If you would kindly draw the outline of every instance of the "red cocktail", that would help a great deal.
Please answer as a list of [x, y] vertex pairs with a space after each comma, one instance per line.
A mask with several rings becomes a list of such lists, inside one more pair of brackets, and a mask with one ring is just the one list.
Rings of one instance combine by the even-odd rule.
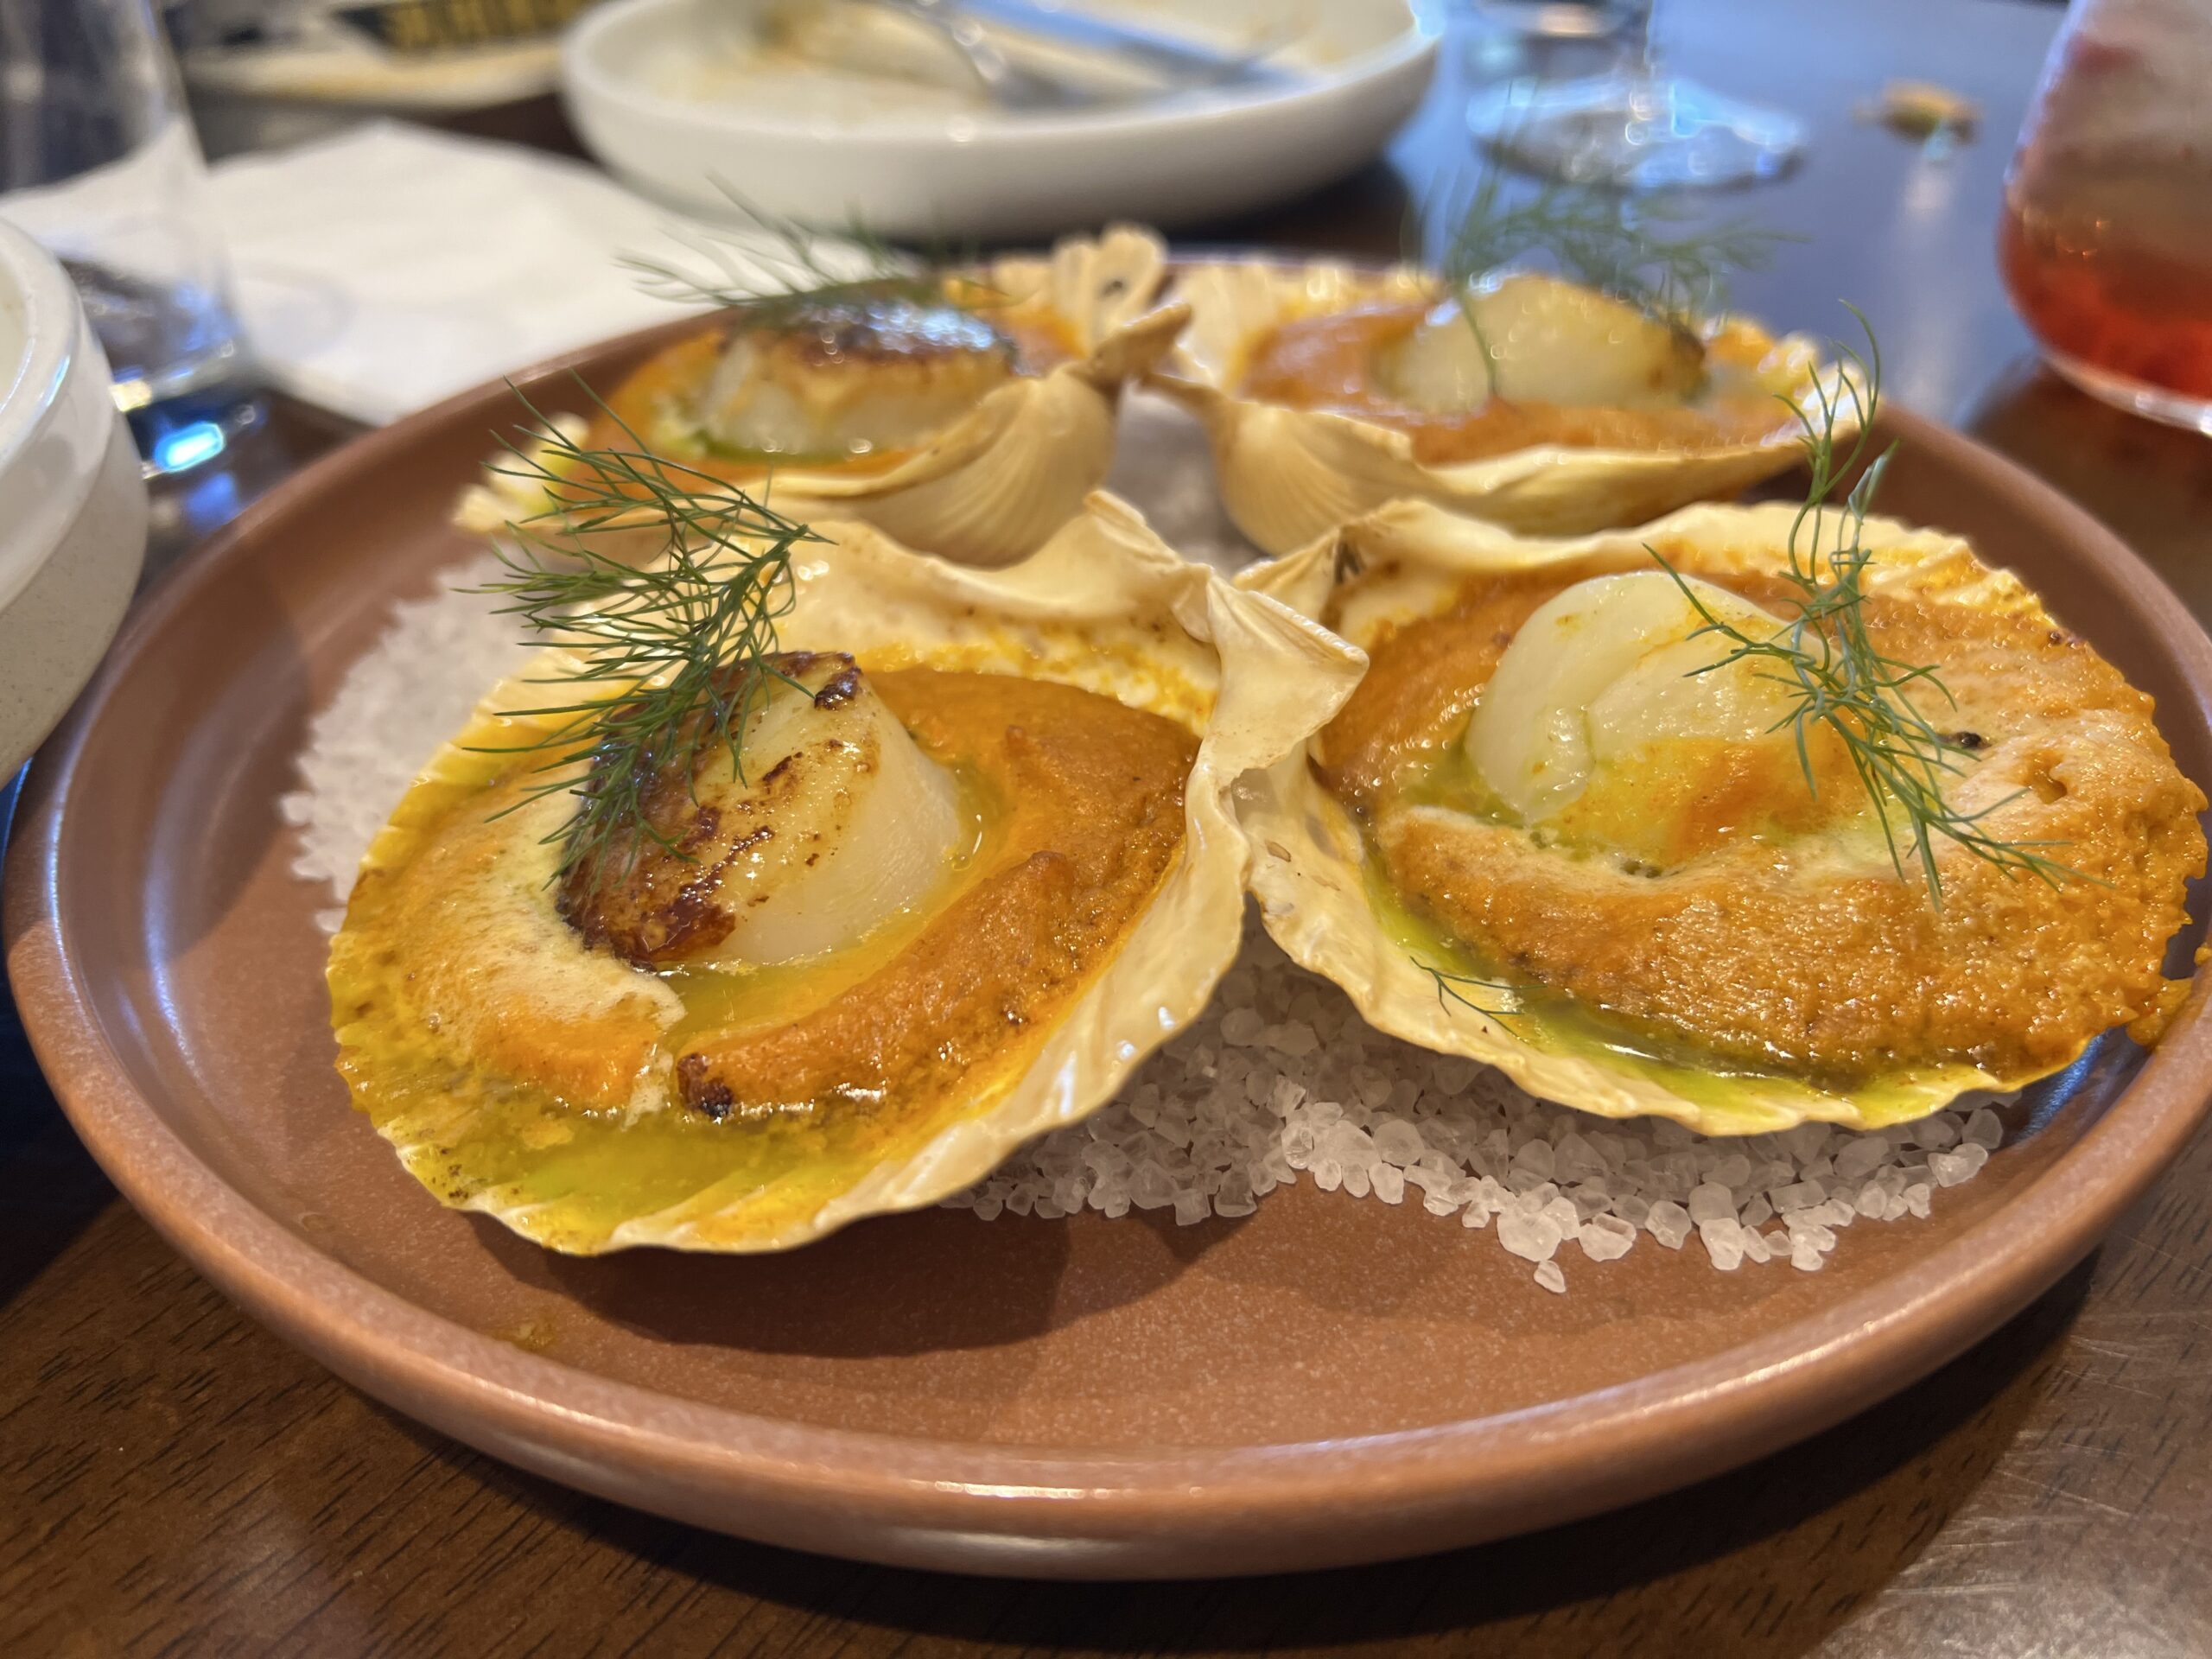
[[2136, 411], [2212, 433], [2212, 9], [2190, 0], [2077, 0], [2056, 42], [2009, 180], [1999, 250], [2004, 274], [2016, 304], [2056, 366], [2089, 391]]

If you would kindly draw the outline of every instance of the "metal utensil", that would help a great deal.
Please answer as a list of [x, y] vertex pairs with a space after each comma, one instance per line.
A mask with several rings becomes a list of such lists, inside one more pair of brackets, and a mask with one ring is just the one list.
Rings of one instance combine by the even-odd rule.
[[957, 5], [939, 3], [938, 0], [870, 0], [928, 25], [955, 48], [988, 101], [1007, 110], [1060, 110], [1089, 107], [1108, 100], [1108, 95], [1066, 80], [1038, 73], [1013, 62], [980, 20]]
[[1260, 47], [1245, 53], [1226, 52], [1163, 32], [1089, 13], [1016, 0], [894, 0], [903, 10], [948, 18], [963, 16], [1068, 45], [1112, 54], [1178, 87], [1214, 86], [1242, 81], [1291, 79], [1286, 71], [1263, 61], [1294, 37], [1295, 28], [1278, 30]]
[[993, 37], [987, 22], [1056, 42], [1114, 55], [1160, 80], [1162, 91], [1192, 90], [1254, 80], [1288, 80], [1284, 72], [1261, 61], [1290, 38], [1287, 33], [1249, 54], [1227, 54], [1151, 30], [1083, 14], [1024, 3], [1022, 0], [868, 0], [931, 27], [958, 51], [984, 95], [999, 107], [1020, 110], [1072, 109], [1131, 100], [1135, 94], [1090, 86], [1032, 69], [1014, 61]]

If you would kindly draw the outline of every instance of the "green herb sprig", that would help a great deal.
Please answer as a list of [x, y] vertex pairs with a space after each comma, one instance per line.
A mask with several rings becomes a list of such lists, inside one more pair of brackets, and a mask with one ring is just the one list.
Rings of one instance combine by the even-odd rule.
[[1449, 1013], [1452, 1003], [1494, 1020], [1507, 1020], [1516, 1017], [1519, 1010], [1511, 1007], [1491, 1007], [1470, 996], [1460, 988], [1468, 987], [1503, 993], [1510, 1000], [1516, 988], [1510, 984], [1447, 970], [1415, 957], [1411, 958], [1414, 966], [1431, 978], [1437, 990], [1439, 1003]]
[[[826, 254], [823, 234], [798, 221], [755, 207], [721, 178], [711, 181], [744, 224], [759, 234], [741, 238], [702, 226], [668, 232], [702, 261], [697, 266], [632, 252], [618, 256], [618, 266], [632, 273], [646, 293], [674, 302], [718, 306], [740, 329], [782, 327], [811, 312], [847, 305], [904, 302], [918, 305], [944, 305], [957, 301], [947, 278], [952, 258], [940, 251], [919, 259], [902, 255], [855, 219], [836, 235], [850, 258], [834, 260]], [[962, 284], [977, 302], [989, 297], [989, 290], [978, 283]]]
[[[1904, 878], [1907, 851], [1917, 857], [1934, 906], [1943, 902], [1935, 842], [1944, 839], [2011, 874], [2024, 873], [2051, 884], [2084, 877], [2045, 853], [2063, 842], [2007, 841], [1984, 827], [1990, 817], [2019, 797], [2019, 791], [1969, 813], [1952, 804], [1948, 785], [1966, 772], [1967, 749], [1929, 717], [1922, 704], [1956, 707], [1936, 664], [1914, 664], [1885, 654], [1873, 640], [1863, 612], [1872, 554], [1864, 543], [1865, 522], [1897, 446], [1894, 442], [1870, 459], [1882, 376], [1878, 346], [1866, 318], [1853, 308], [1867, 338], [1865, 353], [1838, 346], [1844, 366], [1838, 387], [1817, 381], [1810, 405], [1790, 402], [1802, 426], [1810, 483], [1789, 533], [1787, 571], [1798, 614], [1777, 632], [1762, 638], [1713, 613], [1692, 585], [1654, 547], [1646, 549], [1676, 582], [1709, 632], [1728, 644], [1727, 654], [1694, 672], [1707, 674], [1745, 660], [1791, 693], [1794, 705], [1773, 729], [1790, 728], [1806, 783], [1817, 797], [1819, 787], [1810, 746], [1815, 733], [1824, 728], [1839, 741], [1876, 812], [1895, 871]], [[1865, 461], [1865, 468], [1838, 506], [1831, 503], [1841, 484]], [[1847, 446], [1839, 442], [1847, 418], [1853, 429]]]
[[1451, 291], [1462, 295], [1496, 271], [1536, 255], [1548, 257], [1564, 277], [1621, 301], [1672, 325], [1688, 327], [1725, 307], [1730, 275], [1765, 267], [1781, 244], [1802, 238], [1738, 219], [1700, 225], [1694, 209], [1665, 196], [1637, 195], [1588, 185], [1548, 181], [1528, 196], [1509, 201], [1503, 175], [1494, 168], [1484, 171], [1455, 220], [1439, 261], [1439, 272]]
[[[677, 851], [648, 815], [649, 798], [660, 777], [693, 779], [702, 747], [724, 747], [741, 779], [743, 731], [773, 683], [788, 679], [774, 666], [778, 622], [793, 606], [792, 550], [823, 539], [728, 481], [652, 454], [623, 425], [626, 447], [586, 447], [518, 392], [533, 425], [525, 442], [500, 439], [508, 456], [492, 470], [543, 489], [550, 505], [510, 524], [508, 541], [493, 544], [507, 575], [478, 591], [506, 598], [499, 612], [520, 616], [531, 635], [574, 649], [585, 668], [561, 683], [609, 688], [601, 695], [505, 712], [516, 717], [561, 722], [543, 738], [500, 753], [543, 753], [532, 784], [509, 812], [549, 795], [574, 794], [576, 808], [546, 841], [560, 847], [556, 880], [582, 869], [594, 881], [626, 875], [648, 842]], [[593, 539], [613, 532], [653, 537], [653, 556], [637, 564], [607, 556]]]

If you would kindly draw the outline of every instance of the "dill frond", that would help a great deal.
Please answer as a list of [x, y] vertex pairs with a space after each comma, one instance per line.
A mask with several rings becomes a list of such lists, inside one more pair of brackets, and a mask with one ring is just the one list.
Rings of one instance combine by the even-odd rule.
[[[599, 694], [503, 713], [557, 724], [544, 737], [500, 753], [543, 753], [531, 784], [509, 812], [549, 795], [574, 794], [576, 808], [547, 841], [560, 846], [556, 880], [584, 868], [594, 881], [626, 874], [647, 842], [677, 851], [650, 819], [647, 804], [658, 778], [693, 778], [703, 747], [724, 747], [741, 779], [743, 731], [776, 680], [777, 626], [796, 599], [791, 561], [795, 546], [823, 539], [725, 480], [652, 454], [593, 393], [593, 401], [621, 428], [627, 447], [588, 448], [517, 392], [533, 424], [524, 442], [501, 441], [509, 456], [492, 470], [543, 488], [552, 505], [509, 524], [509, 541], [493, 545], [507, 575], [477, 591], [502, 597], [537, 643], [558, 643], [575, 652], [583, 667], [563, 683], [604, 688]], [[610, 556], [594, 540], [615, 533], [658, 543], [641, 564]]]
[[[2046, 855], [2060, 842], [2009, 842], [1990, 832], [1985, 823], [2023, 791], [1967, 812], [1952, 804], [1948, 786], [1967, 771], [1968, 752], [1929, 716], [1928, 708], [1956, 706], [1936, 664], [1916, 664], [1886, 655], [1872, 639], [1862, 608], [1872, 552], [1863, 544], [1865, 522], [1897, 445], [1872, 455], [1881, 377], [1879, 347], [1865, 317], [1852, 308], [1867, 339], [1865, 353], [1838, 346], [1844, 368], [1836, 388], [1817, 381], [1810, 405], [1791, 402], [1802, 426], [1810, 483], [1789, 532], [1787, 571], [1798, 614], [1777, 632], [1762, 639], [1713, 613], [1692, 586], [1654, 547], [1646, 549], [1675, 582], [1702, 620], [1697, 632], [1717, 635], [1730, 649], [1718, 661], [1694, 671], [1706, 674], [1745, 660], [1791, 693], [1795, 706], [1773, 729], [1790, 728], [1808, 787], [1819, 793], [1810, 741], [1821, 728], [1838, 738], [1877, 815], [1894, 868], [1904, 879], [1908, 855], [1917, 857], [1934, 906], [1943, 902], [1935, 843], [1943, 839], [2010, 874], [2027, 874], [2055, 886], [2068, 879], [2089, 879]], [[1832, 498], [1863, 461], [1866, 467], [1838, 505]], [[1846, 421], [1855, 429], [1847, 447], [1838, 442]]]
[[1561, 276], [1623, 302], [1674, 326], [1694, 328], [1700, 319], [1726, 308], [1729, 275], [1764, 267], [1782, 243], [1802, 239], [1740, 219], [1700, 225], [1694, 210], [1667, 197], [1636, 194], [1587, 185], [1548, 181], [1522, 200], [1507, 201], [1503, 176], [1486, 168], [1457, 218], [1439, 263], [1440, 276], [1459, 296], [1500, 270], [1539, 255], [1550, 259]]
[[637, 277], [640, 289], [658, 298], [720, 307], [740, 329], [783, 327], [810, 313], [836, 308], [903, 302], [917, 305], [957, 304], [973, 309], [995, 297], [986, 284], [953, 277], [954, 257], [940, 248], [918, 259], [902, 255], [855, 219], [826, 244], [824, 235], [797, 220], [755, 207], [719, 176], [712, 181], [753, 235], [724, 234], [705, 226], [671, 230], [670, 235], [698, 257], [694, 265], [630, 252], [618, 256], [617, 264]]
[[1471, 987], [1503, 993], [1509, 1001], [1514, 996], [1514, 988], [1507, 983], [1452, 972], [1414, 957], [1410, 958], [1417, 969], [1430, 976], [1435, 986], [1440, 1005], [1448, 1013], [1452, 1003], [1499, 1021], [1515, 1018], [1520, 1010], [1510, 1007], [1491, 1007], [1468, 995], [1462, 987]]

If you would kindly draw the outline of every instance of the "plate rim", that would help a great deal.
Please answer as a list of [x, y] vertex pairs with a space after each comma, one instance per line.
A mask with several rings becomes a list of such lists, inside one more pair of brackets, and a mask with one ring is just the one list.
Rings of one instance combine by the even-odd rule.
[[[504, 379], [479, 386], [334, 449], [283, 480], [192, 554], [131, 616], [91, 685], [33, 763], [17, 800], [0, 895], [8, 969], [26, 1033], [64, 1114], [117, 1187], [169, 1243], [246, 1311], [354, 1384], [443, 1433], [573, 1487], [762, 1541], [901, 1565], [1029, 1577], [1179, 1577], [1312, 1568], [1421, 1553], [1551, 1525], [1688, 1484], [1820, 1432], [1931, 1371], [2009, 1319], [2087, 1254], [2171, 1163], [2212, 1106], [2212, 975], [2201, 974], [2162, 1043], [2081, 1139], [2010, 1200], [1915, 1266], [1921, 1287], [1900, 1299], [1891, 1278], [1751, 1341], [1601, 1389], [1483, 1417], [1346, 1438], [1236, 1446], [1020, 1446], [807, 1425], [687, 1399], [531, 1354], [414, 1304], [327, 1255], [226, 1183], [168, 1126], [105, 1037], [55, 909], [78, 766], [134, 661], [199, 594], [305, 501], [409, 448], [422, 429], [497, 411], [510, 393]], [[1911, 445], [2020, 490], [2113, 569], [2130, 622], [2176, 658], [2203, 715], [2212, 706], [2212, 640], [2132, 549], [2050, 486], [1955, 430], [1892, 409]], [[697, 324], [688, 318], [582, 348], [509, 378], [530, 386]], [[1554, 1448], [1571, 1436], [1578, 1453], [1563, 1474]], [[2027, 1202], [2063, 1186], [2063, 1209]]]

